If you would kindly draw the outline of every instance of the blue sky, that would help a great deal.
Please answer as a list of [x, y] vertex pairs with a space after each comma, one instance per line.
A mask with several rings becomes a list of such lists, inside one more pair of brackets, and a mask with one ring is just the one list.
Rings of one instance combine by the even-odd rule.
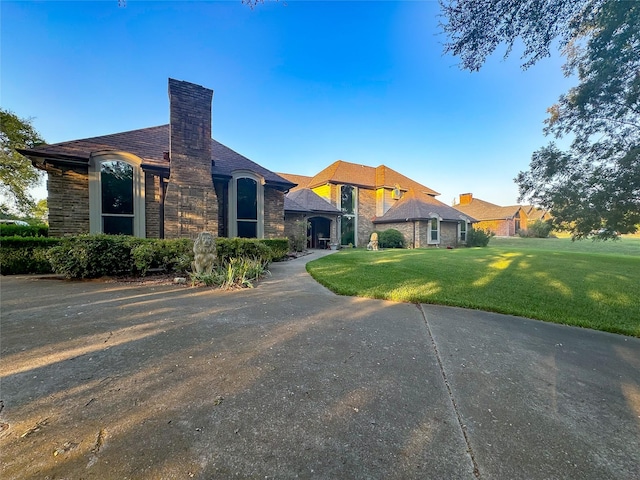
[[457, 58], [443, 54], [444, 37], [438, 28], [438, 2], [308, 2], [304, 1], [268, 2], [251, 9], [236, 0], [217, 2], [127, 0], [123, 9], [116, 0], [87, 2], [1, 1], [0, 104], [21, 117], [29, 117], [46, 142], [54, 143], [169, 123], [167, 79], [171, 77], [213, 88], [213, 137], [272, 171], [313, 175], [338, 159], [373, 166], [385, 164], [443, 194], [438, 198], [449, 205], [459, 193], [472, 192], [475, 197], [503, 205], [516, 204], [518, 193], [512, 178], [528, 167], [532, 152], [550, 141], [542, 132], [546, 109], [575, 82], [562, 76], [560, 56], [545, 60], [523, 72], [517, 51], [504, 61], [504, 49], [493, 55], [478, 74], [459, 70]]

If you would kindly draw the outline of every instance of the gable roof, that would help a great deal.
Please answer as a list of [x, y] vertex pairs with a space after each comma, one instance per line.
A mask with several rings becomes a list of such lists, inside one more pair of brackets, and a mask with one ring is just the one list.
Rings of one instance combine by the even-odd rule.
[[411, 189], [383, 215], [374, 219], [372, 223], [383, 223], [400, 222], [416, 220], [424, 220], [436, 217], [446, 221], [455, 221], [466, 220], [473, 223], [478, 220], [458, 210], [443, 203], [429, 195]]
[[473, 198], [467, 205], [455, 204], [454, 208], [481, 221], [488, 220], [495, 220], [512, 219], [522, 207], [520, 205], [506, 206], [500, 206], [475, 198]]
[[[305, 211], [311, 213], [323, 213], [340, 215], [342, 212], [333, 205], [308, 188], [293, 190], [285, 196], [285, 211]], [[287, 201], [292, 202], [291, 208], [287, 208]], [[305, 210], [296, 210], [295, 207], [301, 207]]]
[[[93, 153], [103, 151], [122, 151], [131, 153], [141, 158], [143, 170], [160, 171], [168, 174], [170, 170], [170, 161], [165, 154], [169, 152], [170, 134], [169, 124], [160, 126], [135, 130], [119, 133], [47, 145], [42, 145], [29, 150], [21, 149], [17, 151], [30, 158], [51, 159], [54, 163], [87, 165]], [[266, 184], [280, 189], [287, 190], [293, 187], [294, 183], [259, 165], [217, 141], [212, 138], [212, 176], [219, 178], [230, 178], [234, 170], [247, 170], [252, 171], [264, 177]]]
[[336, 184], [348, 184], [368, 189], [389, 188], [394, 188], [398, 185], [403, 192], [412, 189], [436, 197], [439, 193], [415, 181], [384, 165], [373, 167], [338, 160], [321, 171], [309, 180], [306, 187], [312, 188], [329, 183]]
[[284, 173], [276, 172], [279, 176], [297, 185], [291, 189], [291, 191], [300, 190], [298, 189], [306, 188], [312, 177], [301, 175]]

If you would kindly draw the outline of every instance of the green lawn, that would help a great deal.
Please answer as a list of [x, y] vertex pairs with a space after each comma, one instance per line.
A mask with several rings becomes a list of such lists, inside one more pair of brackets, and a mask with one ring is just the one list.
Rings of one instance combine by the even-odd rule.
[[487, 248], [389, 250], [374, 252], [361, 249], [344, 250], [309, 263], [306, 268], [316, 280], [338, 294], [419, 303], [432, 303], [492, 311], [640, 337], [640, 238], [626, 238], [617, 242], [572, 242], [568, 239], [494, 239]]

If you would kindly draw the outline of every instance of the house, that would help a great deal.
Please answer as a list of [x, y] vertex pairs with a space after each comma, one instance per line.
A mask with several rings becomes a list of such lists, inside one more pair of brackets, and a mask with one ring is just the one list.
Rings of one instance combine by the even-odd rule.
[[170, 123], [166, 125], [20, 150], [38, 168], [47, 172], [50, 235], [57, 236], [91, 233], [125, 234], [151, 238], [193, 237], [205, 230], [223, 237], [276, 238], [284, 236], [284, 211], [285, 195], [295, 184], [264, 168], [213, 139], [211, 135], [211, 112], [213, 91], [198, 85], [169, 78], [168, 84]]
[[[384, 165], [373, 167], [338, 160], [312, 177], [282, 173], [278, 175], [298, 185], [287, 194], [287, 199], [294, 199], [299, 210], [289, 210], [285, 204], [286, 223], [301, 215], [310, 222], [311, 228], [324, 233], [328, 230], [330, 242], [346, 245], [366, 246], [372, 232], [394, 228], [403, 234], [407, 245], [417, 248], [431, 246], [451, 246], [466, 242], [466, 232], [475, 219], [437, 200], [437, 192]], [[305, 203], [308, 198], [317, 201], [317, 197], [334, 208], [333, 212], [326, 211], [315, 213], [311, 207]]]
[[519, 205], [507, 206], [500, 206], [473, 197], [473, 193], [465, 193], [459, 195], [459, 203], [454, 205], [454, 208], [477, 219], [478, 223], [474, 225], [474, 228], [491, 231], [498, 236], [512, 236], [517, 235], [520, 229], [526, 229], [528, 222], [528, 218], [527, 213], [523, 207]]
[[530, 205], [526, 206], [522, 206], [527, 216], [528, 226], [538, 220], [545, 222], [551, 220], [551, 213], [547, 210], [535, 206]]

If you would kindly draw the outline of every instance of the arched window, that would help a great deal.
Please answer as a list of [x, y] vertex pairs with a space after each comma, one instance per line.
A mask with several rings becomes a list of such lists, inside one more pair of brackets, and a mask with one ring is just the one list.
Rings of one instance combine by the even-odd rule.
[[349, 244], [356, 245], [357, 239], [357, 196], [358, 192], [355, 186], [349, 185], [340, 185], [340, 203], [339, 207], [342, 212], [342, 216], [340, 222], [340, 237], [342, 245], [348, 245]]
[[229, 219], [230, 217], [229, 233], [230, 237], [256, 238], [263, 238], [264, 222], [264, 202], [263, 183], [262, 179], [251, 173], [245, 172], [234, 172], [231, 183], [229, 208], [230, 212]]
[[90, 224], [90, 233], [120, 234], [145, 237], [144, 177], [140, 167], [140, 159], [130, 154], [109, 152], [101, 154], [94, 154], [91, 159], [89, 174]]

